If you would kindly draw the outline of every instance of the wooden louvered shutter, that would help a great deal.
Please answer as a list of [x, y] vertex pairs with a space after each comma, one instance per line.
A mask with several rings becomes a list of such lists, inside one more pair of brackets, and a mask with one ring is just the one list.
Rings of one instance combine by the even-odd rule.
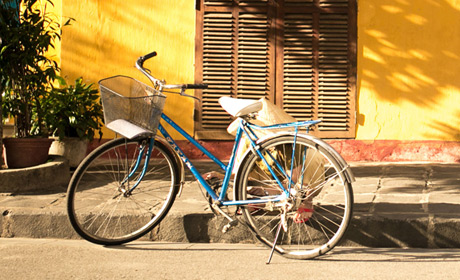
[[218, 101], [219, 97], [231, 94], [234, 90], [234, 67], [235, 61], [233, 53], [235, 39], [234, 36], [234, 19], [231, 12], [210, 12], [205, 14], [204, 18], [203, 37], [203, 82], [208, 84], [208, 89], [202, 91], [202, 99], [201, 122], [203, 130], [221, 130], [225, 129], [230, 120], [230, 116], [219, 106]]
[[355, 0], [320, 0], [319, 28], [318, 65], [318, 118], [324, 120], [319, 126], [319, 136], [326, 138], [350, 138], [355, 137], [356, 115], [355, 117], [356, 91], [356, 20], [356, 4]]
[[352, 137], [355, 135], [354, 128], [355, 117], [354, 112], [354, 95], [351, 94], [351, 88], [348, 81], [348, 14], [320, 14], [319, 33], [318, 80], [318, 117], [322, 122], [318, 127], [321, 137]]
[[197, 118], [196, 127], [196, 137], [204, 139], [228, 139], [232, 137], [226, 133], [226, 129], [231, 120], [230, 116], [218, 105], [218, 97], [225, 96], [256, 99], [265, 98], [272, 100], [275, 89], [274, 52], [275, 41], [271, 11], [267, 0], [240, 0], [237, 6], [233, 5], [233, 1], [217, 0], [203, 0], [201, 21], [197, 21], [197, 32], [203, 32], [196, 37], [201, 36], [201, 41], [197, 38], [197, 78], [201, 77], [200, 82], [207, 83], [209, 87], [201, 92], [201, 103], [196, 106], [199, 110], [196, 114]]
[[284, 10], [278, 15], [284, 19], [283, 31], [276, 35], [280, 46], [276, 55], [281, 54], [277, 61], [277, 104], [282, 105], [283, 109], [298, 120], [321, 119], [322, 123], [317, 126], [312, 133], [317, 136], [324, 138], [355, 138], [355, 103], [356, 49], [356, 13], [354, 0], [284, 0]]
[[237, 53], [238, 59], [237, 98], [246, 98], [259, 99], [264, 97], [270, 100], [273, 100], [274, 87], [270, 86], [274, 84], [274, 73], [272, 65], [273, 58], [270, 43], [269, 37], [270, 27], [268, 21], [267, 10], [263, 13], [256, 13], [240, 12], [238, 23], [238, 48]]
[[356, 32], [356, 0], [279, 0], [275, 1], [261, 0], [204, 0], [197, 15], [196, 79], [210, 85], [208, 89], [201, 92], [202, 103], [196, 104], [196, 137], [204, 139], [222, 139], [229, 138], [225, 131], [231, 119], [220, 107], [217, 102], [218, 98], [225, 95], [241, 98], [258, 98], [265, 97], [274, 102], [298, 120], [323, 119], [313, 132], [317, 136], [327, 138], [353, 138], [355, 134]]
[[311, 14], [293, 13], [287, 13], [284, 18], [284, 38], [282, 47], [283, 53], [278, 57], [283, 58], [278, 63], [284, 66], [279, 68], [278, 80], [283, 81], [279, 85], [277, 92], [281, 92], [284, 94], [279, 94], [277, 100], [277, 104], [283, 104], [283, 109], [289, 114], [299, 120], [308, 120], [314, 118], [315, 105], [314, 86], [313, 55], [313, 19]]

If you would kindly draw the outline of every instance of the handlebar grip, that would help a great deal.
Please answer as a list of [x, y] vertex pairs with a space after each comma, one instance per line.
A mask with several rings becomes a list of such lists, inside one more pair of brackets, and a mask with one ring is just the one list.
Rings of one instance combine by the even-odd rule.
[[144, 61], [153, 57], [157, 55], [156, 51], [154, 51], [150, 53], [144, 56], [143, 55], [143, 59]]
[[154, 51], [146, 55], [139, 57], [137, 61], [137, 64], [142, 68], [145, 61], [157, 55], [156, 51]]
[[207, 89], [208, 87], [208, 85], [206, 84], [186, 84], [185, 87], [185, 89]]

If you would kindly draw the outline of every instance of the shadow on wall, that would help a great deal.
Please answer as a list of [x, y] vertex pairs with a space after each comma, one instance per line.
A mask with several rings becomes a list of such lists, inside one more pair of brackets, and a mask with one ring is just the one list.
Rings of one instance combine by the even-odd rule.
[[[429, 0], [412, 1], [406, 0], [374, 0], [372, 1], [360, 1], [359, 6], [358, 16], [359, 42], [358, 60], [362, 62], [358, 75], [358, 89], [365, 88], [376, 93], [380, 101], [399, 104], [407, 101], [418, 107], [423, 107], [435, 112], [430, 117], [435, 119], [438, 115], [455, 113], [449, 120], [441, 119], [431, 125], [431, 131], [436, 130], [447, 138], [460, 140], [460, 113], [455, 108], [460, 101], [460, 81], [458, 77], [460, 68], [460, 20], [460, 5], [454, 6], [455, 0], [441, 0], [437, 1]], [[426, 137], [434, 136], [427, 132]], [[427, 116], [417, 116], [422, 119]], [[452, 119], [457, 122], [452, 125]], [[451, 107], [446, 109], [446, 104]]]
[[[435, 121], [431, 123], [430, 124], [429, 126], [435, 130], [441, 132], [443, 135], [448, 136], [454, 137], [455, 140], [458, 141], [460, 140], [460, 109], [455, 115], [455, 117], [457, 121], [452, 123], [451, 122], [447, 122], [447, 123], [441, 119]], [[428, 133], [427, 134], [428, 137], [432, 138], [434, 137], [432, 134]], [[460, 103], [456, 103], [459, 107], [460, 107]]]

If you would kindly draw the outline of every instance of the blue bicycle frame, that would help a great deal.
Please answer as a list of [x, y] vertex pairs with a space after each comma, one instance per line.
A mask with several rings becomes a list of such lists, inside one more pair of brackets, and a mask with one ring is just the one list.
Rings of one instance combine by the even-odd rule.
[[[219, 201], [220, 205], [226, 206], [239, 205], [243, 205], [260, 203], [277, 202], [289, 197], [292, 181], [288, 175], [284, 171], [280, 164], [270, 155], [271, 159], [279, 170], [289, 179], [288, 189], [286, 189], [269, 164], [267, 160], [260, 151], [256, 143], [258, 139], [254, 130], [274, 129], [291, 128], [295, 128], [295, 139], [296, 139], [299, 127], [306, 127], [308, 132], [308, 127], [320, 122], [319, 120], [288, 123], [284, 124], [279, 124], [268, 126], [260, 126], [252, 124], [241, 119], [237, 130], [234, 144], [229, 162], [227, 165], [217, 158], [203, 146], [166, 115], [162, 113], [161, 118], [189, 141], [222, 169], [226, 172], [225, 173], [219, 197], [180, 148], [160, 122], [158, 129], [160, 132], [175, 151], [194, 176], [205, 189], [213, 200]], [[228, 188], [232, 172], [235, 164], [237, 151], [243, 135], [245, 134], [250, 143], [250, 148], [257, 153], [267, 167], [269, 171], [275, 179], [282, 190], [281, 194], [277, 195], [270, 199], [236, 200], [225, 200], [225, 196]], [[154, 145], [154, 136], [150, 141], [148, 150], [146, 156], [146, 163], [150, 159], [150, 155]], [[145, 164], [140, 178], [130, 190], [133, 190], [140, 182], [147, 169], [147, 164]], [[143, 152], [140, 152], [138, 162], [133, 169], [137, 170]], [[132, 171], [129, 177], [135, 171]], [[292, 173], [292, 165], [291, 167], [291, 175]], [[293, 151], [292, 156], [295, 156]]]

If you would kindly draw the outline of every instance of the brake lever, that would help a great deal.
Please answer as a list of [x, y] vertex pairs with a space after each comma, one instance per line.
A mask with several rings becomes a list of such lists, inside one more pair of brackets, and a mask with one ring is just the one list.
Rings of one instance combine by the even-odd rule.
[[183, 96], [192, 98], [200, 102], [202, 101], [199, 99], [199, 98], [192, 95], [190, 95], [185, 93], [185, 88], [181, 88], [180, 96]]
[[198, 102], [202, 102], [200, 101], [202, 100], [197, 97], [191, 95], [185, 94], [184, 94], [181, 96], [189, 97], [194, 99], [198, 101]]

